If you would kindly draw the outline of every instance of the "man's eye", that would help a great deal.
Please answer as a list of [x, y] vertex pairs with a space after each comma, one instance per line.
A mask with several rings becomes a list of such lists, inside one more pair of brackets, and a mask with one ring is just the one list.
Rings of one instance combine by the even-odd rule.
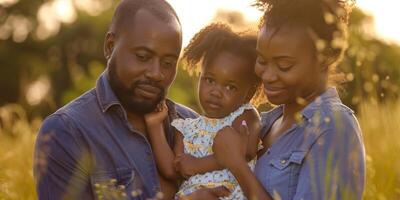
[[262, 57], [258, 56], [256, 60], [258, 64], [263, 65], [267, 64], [267, 63]]
[[162, 65], [167, 68], [175, 67], [176, 65], [176, 61], [163, 61]]
[[143, 62], [148, 60], [149, 58], [149, 56], [141, 54], [136, 54], [136, 56], [138, 60]]

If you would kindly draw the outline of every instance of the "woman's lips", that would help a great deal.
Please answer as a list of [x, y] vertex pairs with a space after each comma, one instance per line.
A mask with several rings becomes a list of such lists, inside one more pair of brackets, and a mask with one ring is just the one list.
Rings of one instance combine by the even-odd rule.
[[264, 91], [266, 95], [270, 97], [275, 96], [281, 95], [284, 91], [284, 89], [283, 88], [273, 87], [264, 87]]

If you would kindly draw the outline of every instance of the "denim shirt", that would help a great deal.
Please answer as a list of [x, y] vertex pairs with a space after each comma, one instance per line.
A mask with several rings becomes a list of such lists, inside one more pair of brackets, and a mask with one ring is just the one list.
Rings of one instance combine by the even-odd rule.
[[[38, 199], [114, 199], [115, 195], [124, 199], [145, 199], [156, 196], [160, 189], [159, 178], [152, 150], [149, 141], [128, 122], [126, 112], [114, 94], [104, 73], [98, 79], [96, 87], [74, 100], [45, 119], [37, 137], [35, 149], [34, 164], [34, 173], [37, 186]], [[193, 118], [198, 117], [196, 113], [185, 107], [168, 100], [169, 114], [165, 122], [166, 134], [169, 144], [173, 146], [174, 129], [169, 123], [176, 117], [185, 118], [189, 117]]]
[[[303, 109], [300, 114], [298, 122], [274, 142], [268, 150], [264, 154], [260, 156], [255, 169], [255, 173], [258, 179], [270, 195], [277, 199], [288, 200], [298, 200], [302, 199], [307, 200], [338, 199], [362, 199], [365, 181], [365, 152], [360, 128], [352, 110], [342, 104], [335, 88], [330, 88]], [[283, 106], [279, 106], [268, 112], [261, 114], [263, 126], [262, 133], [262, 139], [267, 134], [273, 124], [283, 113]]]

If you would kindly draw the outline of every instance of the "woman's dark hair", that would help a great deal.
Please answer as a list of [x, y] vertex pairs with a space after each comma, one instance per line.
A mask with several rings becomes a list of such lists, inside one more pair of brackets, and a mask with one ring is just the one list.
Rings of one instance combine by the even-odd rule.
[[[234, 32], [228, 25], [221, 23], [213, 23], [200, 30], [191, 40], [187, 47], [184, 49], [183, 58], [186, 62], [185, 68], [189, 73], [198, 75], [201, 70], [202, 66], [206, 66], [212, 62], [216, 57], [222, 53], [230, 53], [247, 61], [249, 67], [254, 68], [257, 55], [256, 50], [257, 38], [255, 34], [243, 32], [242, 33]], [[250, 75], [254, 77], [255, 83], [256, 91], [251, 101], [256, 106], [266, 102], [266, 98], [264, 96], [262, 88], [261, 79], [257, 77], [254, 72]]]
[[315, 41], [316, 56], [323, 65], [329, 68], [330, 81], [334, 82], [338, 82], [338, 75], [336, 72], [337, 65], [341, 62], [344, 52], [347, 47], [347, 26], [350, 12], [356, 0], [256, 0], [254, 5], [264, 11], [264, 14], [260, 25], [270, 26], [276, 28], [276, 33], [283, 25], [291, 25], [304, 27], [309, 29], [311, 38]]

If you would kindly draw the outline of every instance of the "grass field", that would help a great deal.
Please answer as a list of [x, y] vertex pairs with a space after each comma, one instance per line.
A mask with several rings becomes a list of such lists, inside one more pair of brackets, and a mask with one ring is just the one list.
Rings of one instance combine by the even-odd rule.
[[[393, 200], [400, 199], [400, 142], [399, 138], [400, 124], [400, 102], [388, 104], [378, 105], [365, 103], [360, 106], [360, 110], [357, 114], [363, 132], [367, 155], [367, 182], [365, 196], [365, 200]], [[36, 199], [32, 170], [33, 147], [36, 134], [42, 119], [36, 119], [28, 122], [25, 111], [18, 105], [8, 105], [0, 108], [0, 146], [0, 200], [17, 199], [27, 200], [32, 199]]]

